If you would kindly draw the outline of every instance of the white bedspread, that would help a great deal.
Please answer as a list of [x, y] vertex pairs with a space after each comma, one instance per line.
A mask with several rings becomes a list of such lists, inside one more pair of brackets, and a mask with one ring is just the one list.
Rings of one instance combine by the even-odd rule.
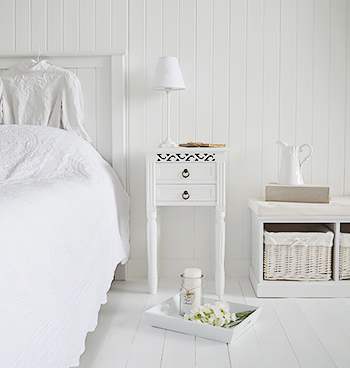
[[113, 170], [100, 156], [90, 144], [72, 133], [54, 128], [39, 126], [0, 126], [0, 367], [45, 368], [65, 368], [69, 366], [77, 366], [79, 357], [83, 351], [86, 333], [96, 327], [98, 311], [102, 302], [106, 302], [106, 293], [110, 286], [116, 265], [127, 260], [129, 252], [128, 239], [128, 198]]

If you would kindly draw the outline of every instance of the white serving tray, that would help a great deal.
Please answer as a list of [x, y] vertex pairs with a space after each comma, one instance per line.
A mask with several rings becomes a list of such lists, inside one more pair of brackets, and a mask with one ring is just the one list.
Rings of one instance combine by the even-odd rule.
[[[241, 335], [256, 322], [261, 311], [260, 307], [253, 306], [228, 302], [231, 312], [241, 312], [251, 310], [255, 311], [251, 314], [239, 324], [231, 328], [224, 328], [195, 322], [186, 320], [179, 314], [179, 295], [175, 295], [175, 296], [149, 309], [144, 313], [148, 321], [152, 326], [174, 331], [197, 336], [226, 343], [231, 343]], [[213, 304], [218, 300], [210, 299], [204, 299], [204, 303]]]

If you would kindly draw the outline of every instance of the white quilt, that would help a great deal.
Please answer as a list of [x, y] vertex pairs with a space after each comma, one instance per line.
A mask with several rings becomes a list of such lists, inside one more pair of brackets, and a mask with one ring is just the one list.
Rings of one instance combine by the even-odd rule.
[[129, 255], [128, 236], [128, 197], [109, 164], [104, 161], [91, 145], [73, 133], [51, 127], [10, 125], [0, 127], [0, 367], [43, 368], [63, 368], [78, 366], [79, 358], [83, 351], [86, 333], [96, 327], [98, 311], [101, 304], [106, 302], [106, 294], [110, 286], [116, 265], [120, 262], [125, 263]]

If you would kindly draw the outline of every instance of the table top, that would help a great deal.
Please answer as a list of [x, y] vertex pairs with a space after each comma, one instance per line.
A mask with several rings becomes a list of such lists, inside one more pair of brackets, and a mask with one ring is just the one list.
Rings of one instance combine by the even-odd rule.
[[175, 147], [169, 148], [160, 147], [156, 148], [145, 148], [142, 152], [149, 153], [161, 153], [159, 154], [170, 153], [172, 154], [177, 153], [191, 153], [202, 152], [200, 153], [207, 152], [222, 152], [224, 153], [229, 151], [230, 150], [226, 147]]
[[247, 203], [249, 207], [258, 217], [291, 216], [321, 216], [325, 217], [332, 216], [350, 216], [350, 196], [340, 196], [338, 197], [332, 197], [330, 203], [309, 203], [287, 202], [279, 202], [267, 201], [262, 197], [252, 197], [248, 198]]

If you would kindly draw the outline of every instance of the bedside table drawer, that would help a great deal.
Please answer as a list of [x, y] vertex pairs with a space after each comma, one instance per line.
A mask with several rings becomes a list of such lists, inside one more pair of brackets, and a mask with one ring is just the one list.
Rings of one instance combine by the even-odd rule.
[[216, 176], [215, 163], [182, 163], [156, 163], [156, 180], [159, 184], [159, 182], [177, 181], [183, 182], [196, 181], [216, 181]]
[[159, 204], [169, 203], [170, 202], [178, 205], [182, 203], [187, 204], [195, 202], [204, 202], [206, 203], [211, 202], [215, 203], [216, 199], [216, 185], [157, 185], [156, 191], [156, 199]]

